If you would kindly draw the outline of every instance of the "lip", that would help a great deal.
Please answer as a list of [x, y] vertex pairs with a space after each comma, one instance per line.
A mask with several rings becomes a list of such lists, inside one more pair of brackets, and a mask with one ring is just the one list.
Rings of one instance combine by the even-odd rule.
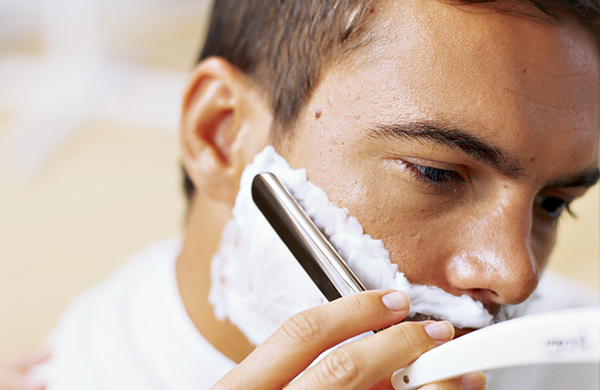
[[474, 331], [478, 329], [472, 328], [460, 328], [454, 327], [455, 331], [455, 334], [454, 339], [458, 338]]

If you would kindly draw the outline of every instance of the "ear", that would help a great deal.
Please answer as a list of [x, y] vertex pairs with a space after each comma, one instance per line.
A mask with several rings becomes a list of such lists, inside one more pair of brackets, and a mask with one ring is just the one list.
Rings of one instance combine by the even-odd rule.
[[212, 57], [203, 61], [196, 67], [184, 96], [180, 132], [183, 154], [182, 158], [185, 169], [197, 190], [215, 200], [233, 204], [238, 191], [242, 171], [255, 155], [266, 146], [271, 122], [270, 113], [262, 96], [244, 74], [222, 58]]

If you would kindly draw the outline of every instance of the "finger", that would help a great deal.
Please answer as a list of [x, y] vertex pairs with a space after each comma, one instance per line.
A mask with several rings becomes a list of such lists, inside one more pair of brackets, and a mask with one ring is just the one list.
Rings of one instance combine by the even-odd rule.
[[429, 384], [420, 388], [419, 390], [454, 390], [452, 389], [461, 390], [484, 390], [486, 386], [486, 378], [483, 372], [475, 372], [473, 373], [466, 374], [460, 377], [445, 381], [433, 384]]
[[462, 390], [484, 390], [486, 386], [486, 375], [482, 372], [475, 372], [473, 373], [466, 374], [457, 379], [460, 385]]
[[394, 371], [409, 364], [422, 354], [444, 342], [451, 340], [454, 335], [454, 328], [448, 321], [430, 323], [425, 322], [419, 323], [409, 322], [396, 325], [372, 336], [341, 347], [330, 353], [320, 362], [307, 371], [289, 386], [289, 390], [296, 389], [328, 388], [343, 389], [363, 389], [384, 378], [388, 379]]
[[0, 373], [0, 390], [44, 390], [45, 386], [38, 384], [33, 383], [28, 379], [21, 375], [17, 376], [13, 375], [9, 376], [5, 376]]
[[266, 341], [262, 344], [232, 372], [218, 384], [224, 388], [233, 388], [242, 384], [239, 379], [246, 378], [247, 382], [243, 384], [246, 389], [279, 389], [296, 377], [303, 371], [324, 351], [350, 338], [372, 330], [388, 327], [404, 319], [408, 313], [409, 307], [408, 297], [403, 293], [391, 290], [379, 290], [355, 294], [305, 311], [294, 316], [287, 321]]
[[391, 382], [390, 378], [383, 378], [366, 388], [365, 390], [395, 390], [391, 384]]
[[40, 348], [26, 353], [16, 358], [10, 365], [20, 372], [25, 372], [29, 370], [32, 365], [39, 364], [49, 359], [50, 355], [50, 351], [46, 348]]
[[418, 390], [463, 390], [458, 381], [458, 379], [451, 379], [445, 381], [429, 384], [419, 388]]

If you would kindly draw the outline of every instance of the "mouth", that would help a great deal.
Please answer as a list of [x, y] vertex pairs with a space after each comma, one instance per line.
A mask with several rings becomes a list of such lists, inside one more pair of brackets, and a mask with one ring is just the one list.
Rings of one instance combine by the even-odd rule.
[[409, 316], [406, 317], [403, 321], [413, 322], [426, 321], [440, 321], [444, 320], [440, 318], [432, 315], [419, 313], [418, 312], [413, 315]]

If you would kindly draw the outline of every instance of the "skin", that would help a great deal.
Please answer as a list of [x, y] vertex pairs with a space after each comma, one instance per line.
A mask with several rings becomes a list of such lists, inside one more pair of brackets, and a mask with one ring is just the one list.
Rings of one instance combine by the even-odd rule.
[[[344, 207], [363, 224], [365, 232], [383, 241], [391, 256], [411, 282], [438, 286], [453, 295], [469, 294], [495, 313], [504, 305], [522, 302], [534, 291], [553, 245], [561, 202], [569, 202], [584, 194], [590, 183], [582, 185], [582, 177], [594, 179], [598, 161], [598, 50], [592, 34], [570, 20], [558, 25], [471, 7], [458, 7], [435, 1], [383, 2], [376, 8], [372, 42], [351, 58], [328, 68], [296, 123], [292, 137], [275, 146], [294, 168], [306, 168], [309, 179], [324, 190], [336, 206]], [[190, 212], [183, 250], [177, 262], [178, 282], [184, 305], [200, 332], [215, 346], [237, 362], [247, 359], [216, 387], [279, 388], [304, 370], [316, 355], [339, 342], [365, 330], [386, 327], [405, 317], [404, 309], [391, 313], [381, 306], [382, 291], [361, 294], [313, 309], [288, 323], [256, 351], [235, 326], [217, 321], [207, 300], [210, 283], [210, 259], [217, 249], [219, 233], [230, 216], [242, 170], [268, 142], [272, 118], [266, 99], [248, 78], [222, 59], [211, 58], [198, 65], [185, 97], [181, 130], [184, 164], [198, 190]], [[446, 340], [434, 340], [423, 330], [427, 323], [402, 324], [340, 349], [288, 387], [389, 388], [388, 377], [399, 365], [399, 355], [414, 357]], [[474, 153], [448, 144], [448, 131], [477, 142]], [[462, 378], [462, 388], [477, 389], [485, 385], [480, 373]], [[425, 123], [447, 142], [411, 134]], [[458, 379], [427, 388], [461, 388]], [[360, 375], [336, 375], [333, 367], [355, 374], [352, 368], [361, 367]], [[299, 361], [295, 366], [282, 362]], [[365, 350], [371, 360], [364, 361]], [[316, 325], [320, 332], [310, 332]]]
[[[552, 212], [542, 208], [536, 195], [570, 201], [586, 192], [586, 186], [566, 187], [551, 183], [571, 181], [598, 166], [598, 81], [597, 52], [593, 38], [575, 40], [586, 33], [572, 23], [558, 28], [501, 14], [477, 14], [435, 2], [414, 2], [410, 7], [392, 4], [378, 15], [383, 25], [392, 25], [399, 18], [398, 27], [375, 32], [374, 44], [368, 47], [366, 60], [326, 74], [301, 118], [294, 136], [281, 149], [293, 168], [306, 168], [309, 180], [324, 190], [335, 204], [346, 208], [360, 221], [366, 232], [383, 241], [393, 260], [412, 282], [439, 287], [455, 295], [468, 294], [496, 313], [500, 305], [521, 303], [533, 292], [553, 246], [557, 224]], [[474, 137], [502, 151], [508, 162], [497, 168], [454, 147], [439, 145], [424, 137], [372, 135], [379, 124], [411, 132], [415, 122], [438, 123]], [[435, 183], [416, 169], [415, 165], [455, 172], [453, 179]], [[423, 18], [433, 12], [437, 18]]]
[[41, 363], [47, 360], [50, 355], [49, 351], [43, 349], [41, 350], [34, 350], [30, 352], [14, 358], [12, 361], [0, 362], [0, 390], [42, 390], [46, 388], [42, 383], [37, 383], [27, 378], [27, 374], [34, 365]]
[[[558, 25], [472, 7], [458, 7], [436, 1], [415, 0], [402, 2], [381, 2], [375, 10], [372, 42], [348, 60], [329, 66], [296, 123], [292, 137], [275, 146], [294, 168], [306, 168], [309, 179], [324, 190], [335, 204], [346, 209], [362, 223], [366, 233], [383, 241], [392, 258], [411, 282], [437, 286], [454, 295], [469, 294], [495, 313], [504, 305], [522, 302], [534, 291], [554, 242], [560, 201], [570, 202], [587, 191], [581, 177], [593, 179], [598, 163], [598, 50], [592, 34], [570, 20]], [[388, 389], [391, 372], [428, 350], [463, 333], [444, 322], [397, 323], [407, 315], [408, 301], [392, 291], [372, 291], [347, 297], [292, 317], [262, 346], [252, 346], [235, 326], [217, 321], [207, 300], [210, 284], [210, 260], [217, 249], [220, 233], [231, 214], [242, 170], [269, 141], [272, 116], [264, 95], [247, 77], [222, 59], [211, 58], [198, 65], [183, 101], [181, 132], [183, 163], [198, 191], [188, 216], [183, 248], [177, 262], [178, 287], [189, 316], [206, 339], [240, 365], [217, 384], [214, 388], [281, 389], [298, 375], [323, 351], [351, 337], [373, 329], [390, 328], [338, 349], [285, 388]], [[430, 389], [480, 389], [486, 385], [481, 372], [423, 388]], [[448, 133], [461, 136], [461, 145], [477, 146], [466, 151], [449, 143]], [[414, 135], [416, 129], [433, 129], [428, 137]]]

